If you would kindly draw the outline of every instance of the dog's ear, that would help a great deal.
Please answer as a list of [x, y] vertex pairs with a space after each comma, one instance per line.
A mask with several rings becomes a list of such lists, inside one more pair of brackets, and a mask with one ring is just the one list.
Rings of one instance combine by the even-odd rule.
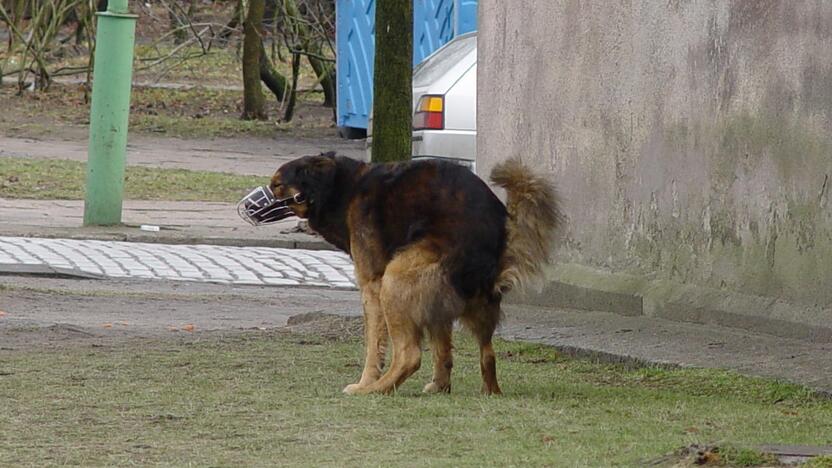
[[337, 167], [334, 155], [327, 154], [309, 158], [306, 164], [302, 165], [299, 169], [299, 175], [301, 190], [307, 198], [309, 205], [318, 211], [327, 202], [332, 191], [332, 187], [334, 183]]

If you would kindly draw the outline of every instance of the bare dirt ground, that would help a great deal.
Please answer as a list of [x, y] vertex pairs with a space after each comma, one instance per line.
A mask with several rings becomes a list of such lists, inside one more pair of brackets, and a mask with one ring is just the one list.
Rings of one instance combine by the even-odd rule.
[[[157, 89], [134, 91], [131, 129], [128, 138], [128, 165], [224, 172], [249, 175], [267, 175], [282, 163], [300, 156], [327, 151], [335, 151], [346, 156], [361, 159], [366, 155], [364, 142], [344, 140], [338, 137], [331, 116], [332, 110], [312, 101], [300, 102], [295, 120], [287, 126], [274, 122], [243, 122], [238, 119], [241, 92], [223, 92], [213, 96], [209, 90], [175, 91], [156, 95]], [[11, 85], [0, 86], [0, 156], [87, 161], [88, 129], [89, 110], [81, 92], [70, 87], [58, 85], [44, 93], [27, 93], [18, 96]]]
[[[270, 174], [282, 164], [297, 157], [327, 151], [333, 151], [346, 156], [361, 159], [365, 154], [363, 141], [351, 141], [333, 137], [309, 138], [305, 137], [265, 138], [250, 137], [237, 139], [227, 138], [186, 139], [180, 138], [161, 138], [139, 134], [129, 136], [127, 165], [175, 169], [183, 169], [265, 176]], [[0, 157], [24, 157], [40, 159], [65, 159], [83, 162], [87, 161], [87, 129], [71, 129], [63, 128], [57, 135], [13, 137], [0, 135]]]
[[266, 330], [288, 326], [290, 330], [334, 336], [354, 336], [360, 323], [360, 300], [357, 292], [332, 290], [323, 288], [277, 288], [163, 281], [119, 280], [93, 280], [15, 276], [0, 276], [0, 352], [85, 345], [98, 346], [125, 340], [154, 338], [199, 339], [209, 334]]
[[[213, 337], [286, 330], [333, 339], [361, 336], [361, 305], [358, 291], [344, 291], [321, 288], [259, 287], [164, 281], [124, 280], [98, 280], [13, 276], [0, 276], [0, 360], [25, 351], [107, 346], [128, 342], [141, 348], [151, 342], [199, 341]], [[646, 317], [628, 317], [610, 313], [559, 309], [542, 309], [508, 304], [498, 335], [504, 339], [532, 342], [553, 346], [562, 353], [636, 366], [674, 366], [730, 369], [745, 374], [800, 383], [824, 395], [832, 395], [832, 357], [828, 344], [799, 341], [708, 325], [681, 323]]]
[[[278, 102], [272, 93], [263, 88], [268, 121], [241, 121], [243, 100], [241, 59], [241, 28], [222, 41], [210, 34], [200, 39], [199, 43], [210, 40], [208, 48], [199, 47], [196, 40], [181, 44], [174, 44], [168, 10], [162, 4], [138, 3], [130, 7], [137, 15], [130, 117], [130, 157], [127, 164], [255, 174], [269, 173], [277, 162], [320, 151], [334, 150], [353, 157], [362, 157], [362, 144], [338, 139], [333, 108], [324, 106], [323, 91], [308, 61], [301, 60], [296, 104], [292, 121], [284, 121], [287, 104]], [[86, 74], [58, 76], [46, 90], [19, 92], [16, 74], [7, 74], [0, 84], [0, 155], [85, 160], [90, 107], [90, 92], [85, 83]], [[235, 2], [211, 2], [192, 5], [188, 15], [195, 24], [210, 25], [218, 31], [234, 16]], [[49, 57], [49, 68], [85, 66], [89, 59], [86, 41], [67, 45]], [[274, 37], [270, 24], [266, 32], [266, 48], [278, 71], [287, 76], [292, 68], [281, 37]], [[75, 24], [70, 21], [62, 27], [58, 37], [70, 39], [74, 38]], [[332, 60], [330, 48], [324, 47], [322, 54]], [[0, 35], [8, 34], [5, 28], [0, 28]]]

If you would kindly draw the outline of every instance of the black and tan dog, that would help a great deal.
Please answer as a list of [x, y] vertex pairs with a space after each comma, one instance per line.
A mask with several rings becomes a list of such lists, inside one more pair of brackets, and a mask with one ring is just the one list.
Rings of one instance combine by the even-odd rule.
[[[485, 183], [463, 166], [435, 160], [395, 164], [373, 165], [328, 153], [300, 158], [278, 168], [269, 187], [276, 198], [282, 199], [296, 216], [307, 219], [311, 228], [352, 257], [364, 307], [366, 358], [360, 381], [343, 389], [347, 394], [387, 393], [396, 389], [420, 367], [422, 335], [428, 334], [432, 347], [434, 368], [432, 381], [425, 386], [424, 392], [450, 392], [452, 361], [451, 327], [458, 318], [479, 342], [484, 394], [501, 393], [497, 382], [492, 337], [501, 315], [500, 305], [503, 294], [539, 273], [548, 256], [559, 215], [554, 188], [515, 159], [499, 164], [491, 174], [491, 180], [508, 191], [507, 205], [503, 204]], [[393, 352], [389, 369], [382, 375], [389, 334]]]

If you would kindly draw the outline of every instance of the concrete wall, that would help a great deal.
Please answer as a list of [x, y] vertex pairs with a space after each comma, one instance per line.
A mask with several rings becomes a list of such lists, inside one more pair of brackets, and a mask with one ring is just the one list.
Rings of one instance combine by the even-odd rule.
[[[646, 297], [645, 312], [701, 320], [705, 310], [732, 313], [730, 305], [740, 298], [742, 313], [782, 322], [832, 328], [832, 203], [829, 199], [832, 169], [832, 2], [825, 0], [481, 0], [479, 13], [478, 90], [478, 173], [487, 174], [495, 162], [515, 153], [552, 177], [563, 196], [568, 223], [551, 277], [565, 283]], [[701, 304], [721, 295], [730, 298], [707, 308]]]

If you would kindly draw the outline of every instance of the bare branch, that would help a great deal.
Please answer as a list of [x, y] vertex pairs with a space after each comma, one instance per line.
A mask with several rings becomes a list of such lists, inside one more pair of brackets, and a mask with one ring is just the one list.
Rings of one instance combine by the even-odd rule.
[[314, 58], [321, 61], [335, 64], [336, 60], [322, 55], [303, 50], [299, 49], [290, 49], [289, 52], [291, 53]]

